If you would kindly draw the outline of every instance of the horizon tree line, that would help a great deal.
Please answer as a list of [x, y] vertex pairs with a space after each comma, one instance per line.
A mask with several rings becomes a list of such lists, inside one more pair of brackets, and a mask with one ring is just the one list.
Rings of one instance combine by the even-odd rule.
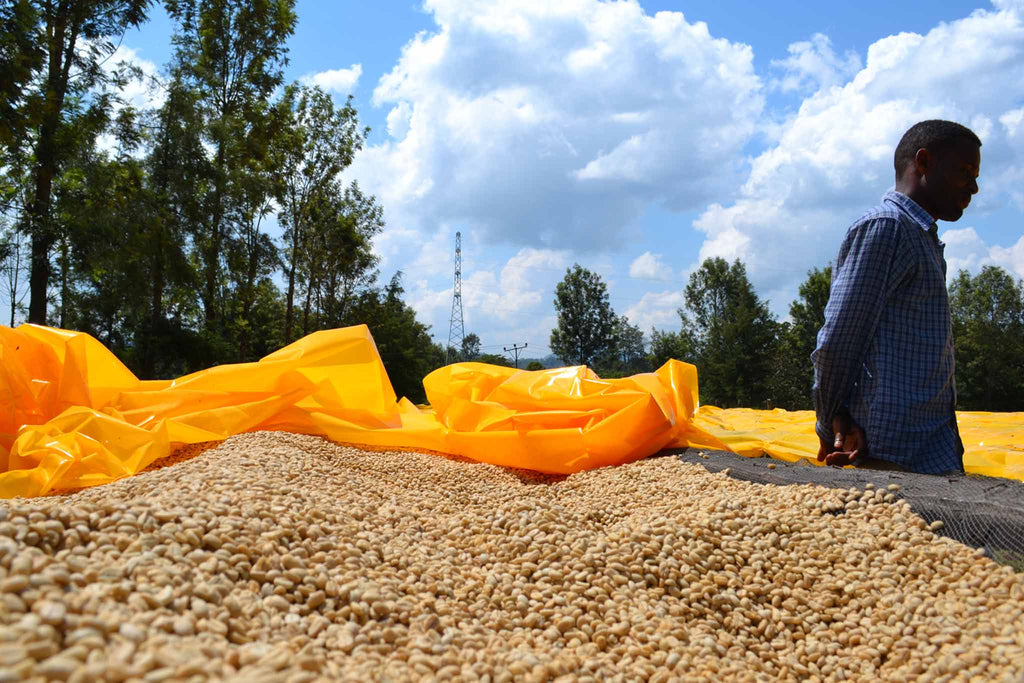
[[[810, 360], [829, 296], [832, 264], [810, 270], [798, 291], [799, 297], [790, 303], [788, 320], [778, 321], [755, 291], [742, 262], [709, 257], [692, 275], [684, 289], [684, 306], [677, 311], [681, 321], [678, 331], [651, 329], [649, 337], [611, 309], [605, 284], [598, 275], [575, 263], [556, 287], [554, 305], [559, 319], [550, 339], [550, 348], [564, 363], [590, 365], [601, 377], [616, 377], [655, 370], [671, 357], [697, 366], [700, 402], [725, 407], [812, 409], [813, 367]], [[985, 266], [975, 277], [962, 269], [949, 285], [957, 373], [958, 408], [963, 410], [1024, 411], [1024, 283], [997, 266]]]

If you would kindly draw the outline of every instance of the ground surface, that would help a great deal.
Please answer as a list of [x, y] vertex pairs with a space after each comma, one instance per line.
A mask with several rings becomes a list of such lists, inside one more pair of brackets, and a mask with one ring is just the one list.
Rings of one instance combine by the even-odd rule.
[[806, 485], [761, 485], [706, 471], [712, 456], [695, 465], [671, 456], [564, 477], [547, 477], [415, 452], [366, 452], [302, 435], [254, 432], [184, 452], [152, 471], [79, 493], [0, 503], [0, 680], [235, 680], [239, 681], [384, 680], [880, 680], [1020, 680], [1024, 673], [1024, 576], [936, 533], [892, 490], [857, 492]]

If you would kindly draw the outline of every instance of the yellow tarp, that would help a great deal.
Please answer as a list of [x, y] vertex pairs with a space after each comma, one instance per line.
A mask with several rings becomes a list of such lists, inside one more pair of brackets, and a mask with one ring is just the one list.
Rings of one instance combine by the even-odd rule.
[[[566, 473], [637, 460], [666, 447], [730, 448], [745, 455], [769, 454], [789, 460], [813, 456], [817, 447], [809, 414], [703, 408], [696, 414], [697, 378], [694, 366], [671, 360], [656, 372], [605, 381], [583, 366], [530, 372], [476, 363], [462, 363], [436, 370], [423, 380], [431, 408], [423, 409], [395, 396], [367, 327], [363, 326], [314, 333], [254, 363], [220, 366], [172, 380], [140, 381], [94, 338], [84, 334], [25, 324], [16, 329], [0, 327], [0, 497], [31, 496], [101, 484], [137, 473], [177, 445], [210, 441], [253, 430], [282, 430], [321, 435], [339, 442], [440, 451], [490, 463], [554, 473]], [[1024, 455], [1018, 430], [1021, 414], [961, 414], [969, 471], [1024, 479]]]
[[[789, 462], [805, 459], [817, 464], [818, 439], [814, 431], [815, 417], [813, 411], [787, 411], [779, 409], [768, 411], [740, 408], [724, 410], [713, 406], [701, 406], [693, 421], [696, 426], [718, 438], [731, 450], [742, 455], [756, 457], [765, 454]], [[962, 440], [965, 446], [964, 465], [968, 473], [1015, 479], [1024, 481], [1024, 412], [1001, 413], [957, 411], [957, 420]]]

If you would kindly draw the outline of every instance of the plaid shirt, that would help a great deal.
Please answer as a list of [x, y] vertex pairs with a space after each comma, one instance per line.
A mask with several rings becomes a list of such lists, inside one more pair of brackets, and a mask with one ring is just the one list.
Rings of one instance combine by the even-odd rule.
[[870, 457], [890, 461], [912, 471], [927, 473], [962, 471], [962, 446], [955, 419], [954, 355], [943, 243], [937, 239], [937, 225], [931, 216], [905, 194], [889, 190], [880, 204], [851, 225], [841, 246], [833, 272], [830, 297], [812, 358], [815, 371], [814, 396], [818, 436], [830, 443], [834, 438], [831, 422], [835, 413], [844, 407], [866, 434]]

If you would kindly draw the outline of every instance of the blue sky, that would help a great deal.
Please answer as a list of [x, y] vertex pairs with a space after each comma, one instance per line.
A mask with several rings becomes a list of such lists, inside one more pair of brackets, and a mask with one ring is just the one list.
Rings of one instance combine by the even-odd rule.
[[[1022, 2], [834, 3], [662, 2], [407, 0], [369, 2], [301, 0], [285, 78], [315, 80], [341, 100], [351, 92], [362, 121], [373, 128], [366, 148], [345, 175], [378, 196], [389, 224], [376, 244], [383, 280], [402, 269], [408, 299], [441, 342], [448, 339], [455, 231], [463, 232], [463, 293], [466, 331], [479, 333], [486, 351], [528, 342], [528, 355], [544, 355], [554, 319], [553, 287], [575, 261], [601, 274], [609, 286], [612, 307], [643, 328], [678, 329], [682, 292], [690, 272], [706, 257], [742, 258], [759, 293], [783, 319], [808, 270], [832, 259], [845, 228], [892, 185], [891, 152], [903, 130], [921, 118], [953, 118], [973, 127], [983, 139], [981, 192], [960, 222], [940, 225], [951, 273], [962, 267], [975, 272], [990, 262], [1024, 278], [1024, 19]], [[149, 24], [124, 38], [124, 53], [157, 71], [168, 59], [171, 24], [156, 9]]]

